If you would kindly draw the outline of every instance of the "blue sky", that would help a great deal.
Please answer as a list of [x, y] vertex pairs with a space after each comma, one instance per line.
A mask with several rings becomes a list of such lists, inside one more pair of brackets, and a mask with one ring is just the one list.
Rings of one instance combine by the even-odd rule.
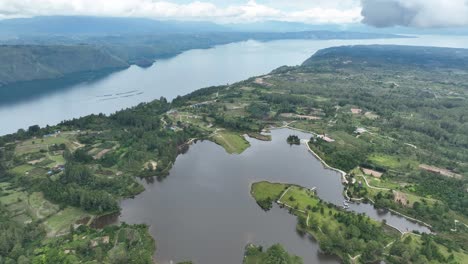
[[141, 17], [157, 19], [200, 20], [222, 23], [236, 23], [274, 20], [300, 22], [315, 24], [340, 24], [363, 23], [373, 26], [381, 27], [394, 26], [421, 27], [425, 28], [436, 27], [468, 27], [468, 0], [232, 0], [228, 1], [220, 0], [0, 0], [0, 19], [50, 15], [79, 15], [129, 17]]

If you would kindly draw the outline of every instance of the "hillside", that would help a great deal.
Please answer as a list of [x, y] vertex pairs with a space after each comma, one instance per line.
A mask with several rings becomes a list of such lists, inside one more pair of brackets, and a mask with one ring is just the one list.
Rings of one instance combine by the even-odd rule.
[[[60, 18], [37, 18], [14, 21], [0, 21], [0, 34], [5, 25], [13, 24], [20, 27], [19, 33], [25, 33], [20, 37], [0, 40], [4, 45], [0, 46], [0, 60], [7, 63], [0, 63], [0, 86], [17, 82], [34, 80], [59, 78], [65, 75], [75, 73], [124, 68], [134, 64], [144, 67], [148, 67], [157, 59], [170, 57], [191, 49], [200, 49], [252, 39], [260, 41], [268, 41], [284, 39], [354, 39], [393, 38], [398, 36], [386, 34], [373, 34], [354, 32], [313, 31], [281, 33], [258, 32], [254, 33], [244, 32], [210, 32], [194, 33], [189, 26], [181, 22], [174, 22], [164, 31], [151, 31], [154, 25], [157, 29], [160, 22], [149, 20], [132, 20], [104, 18], [94, 18], [89, 21], [84, 18], [61, 18], [70, 25], [70, 34], [59, 35], [65, 29], [59, 24]], [[33, 34], [26, 30], [34, 20], [42, 21], [34, 27], [41, 27], [47, 34]], [[111, 35], [120, 29], [125, 34]], [[50, 20], [54, 23], [49, 24], [41, 23]], [[128, 33], [132, 28], [136, 28], [132, 34]], [[95, 33], [87, 28], [95, 28]], [[49, 35], [56, 31], [58, 35]], [[173, 32], [169, 32], [171, 28], [175, 28]], [[140, 22], [147, 26], [141, 27]], [[42, 31], [38, 29], [37, 33]]]
[[336, 66], [343, 65], [353, 66], [357, 63], [365, 64], [367, 66], [378, 66], [394, 64], [398, 64], [399, 66], [410, 67], [414, 66], [432, 68], [464, 68], [468, 67], [468, 49], [462, 49], [431, 47], [420, 47], [392, 45], [358, 45], [354, 46], [347, 46], [327, 48], [319, 51], [303, 63], [303, 66], [311, 66], [322, 63], [325, 61], [332, 63]]
[[37, 16], [39, 17], [9, 19], [0, 21], [0, 36], [8, 36], [41, 35], [100, 35], [139, 34], [157, 34], [178, 33], [227, 31], [228, 29], [220, 25], [208, 22], [201, 22], [165, 21], [142, 18], [97, 17], [89, 16]]
[[21, 81], [27, 81], [39, 79], [48, 79], [64, 77], [65, 75], [82, 72], [96, 71], [114, 69], [121, 69], [129, 66], [126, 62], [117, 57], [93, 47], [84, 45], [65, 46], [59, 45], [49, 46], [17, 45], [13, 46], [3, 45], [0, 48], [0, 61], [9, 63], [0, 63], [0, 86], [3, 85]]

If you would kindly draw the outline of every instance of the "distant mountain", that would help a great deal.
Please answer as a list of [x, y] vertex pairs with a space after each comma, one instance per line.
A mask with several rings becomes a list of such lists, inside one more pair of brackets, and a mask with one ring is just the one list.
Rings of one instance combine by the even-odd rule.
[[130, 64], [138, 64], [142, 62], [147, 65], [156, 59], [169, 57], [190, 49], [208, 48], [213, 46], [248, 40], [268, 41], [286, 39], [358, 39], [389, 38], [402, 37], [397, 35], [387, 34], [365, 33], [341, 31], [322, 31], [286, 32], [216, 32], [182, 33], [137, 34], [101, 35], [70, 35], [66, 36], [52, 35], [32, 35], [0, 40], [0, 43], [8, 45], [43, 45], [47, 46], [56, 45], [69, 45], [73, 46], [85, 44], [97, 47], [110, 53], [124, 60]]
[[164, 21], [141, 18], [94, 17], [85, 16], [42, 16], [38, 17], [10, 19], [6, 20], [0, 20], [0, 35], [5, 36], [44, 35], [108, 35], [131, 34], [156, 34], [179, 33], [210, 32], [228, 31], [228, 29], [220, 25], [208, 22], [193, 22], [171, 21]]
[[17, 45], [13, 46], [5, 45], [0, 45], [0, 61], [4, 62], [0, 64], [0, 86], [21, 81], [27, 81], [41, 79], [51, 79], [63, 77], [70, 74], [85, 72], [127, 68], [129, 64], [123, 60], [105, 51], [88, 45], [68, 46], [62, 46], [58, 45], [50, 46], [31, 46]]
[[259, 30], [254, 32], [238, 31], [235, 27], [223, 26], [207, 22], [160, 21], [148, 19], [76, 16], [51, 16], [3, 20], [0, 21], [0, 43], [6, 45], [0, 47], [0, 85], [32, 80], [60, 78], [68, 74], [126, 67], [130, 64], [136, 64], [143, 67], [149, 67], [156, 59], [169, 57], [190, 49], [204, 48], [241, 41], [250, 40], [267, 41], [285, 39], [356, 39], [389, 38], [400, 37], [392, 34], [362, 33], [356, 32], [317, 30], [297, 31], [291, 29], [310, 29], [310, 26], [303, 26], [299, 23], [267, 22], [258, 25], [257, 29], [263, 28], [267, 29], [273, 27], [277, 31], [269, 32]]
[[297, 22], [271, 21], [259, 21], [261, 22], [243, 23], [229, 24], [223, 25], [226, 27], [234, 31], [245, 32], [294, 32], [307, 31], [324, 30], [328, 30], [339, 31], [340, 27], [336, 25], [330, 25], [332, 24], [324, 25], [315, 25]]
[[413, 28], [397, 26], [394, 27], [380, 28], [369, 26], [359, 23], [351, 24], [310, 24], [298, 22], [274, 21], [262, 21], [260, 22], [229, 24], [223, 25], [226, 27], [234, 31], [245, 32], [289, 32], [312, 31], [322, 30], [331, 31], [351, 31], [365, 33], [392, 34], [424, 35], [468, 35], [468, 27], [437, 28]]
[[464, 27], [454, 28], [416, 28], [400, 27], [378, 28], [365, 25], [360, 23], [340, 25], [336, 24], [310, 24], [298, 22], [276, 21], [264, 21], [244, 23], [218, 24], [205, 21], [192, 21], [158, 20], [142, 18], [104, 17], [82, 16], [39, 16], [37, 17], [0, 20], [0, 38], [11, 38], [29, 36], [39, 36], [44, 35], [51, 36], [116, 35], [166, 34], [220, 32], [279, 32], [326, 31], [352, 31], [366, 33], [395, 34], [439, 34], [468, 35], [468, 28]]
[[419, 35], [468, 35], [468, 27], [461, 27], [439, 28], [416, 28], [396, 26], [392, 27], [382, 28], [378, 28], [362, 24], [350, 24], [338, 27], [342, 30], [363, 32], [364, 33], [379, 33], [396, 34]]
[[377, 67], [382, 67], [382, 65], [394, 65], [413, 66], [436, 68], [468, 68], [468, 49], [445, 48], [431, 47], [421, 47], [394, 45], [358, 45], [354, 46], [348, 46], [334, 47], [320, 50], [302, 64], [305, 66], [311, 66], [324, 61], [331, 62], [335, 65], [340, 65], [346, 67], [364, 63], [364, 64]]

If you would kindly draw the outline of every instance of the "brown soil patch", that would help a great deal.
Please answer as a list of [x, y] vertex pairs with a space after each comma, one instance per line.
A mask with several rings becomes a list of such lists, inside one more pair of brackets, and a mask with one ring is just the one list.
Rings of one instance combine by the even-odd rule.
[[45, 158], [41, 158], [39, 159], [34, 160], [27, 162], [27, 163], [31, 165], [34, 165], [41, 162], [45, 160]]
[[399, 203], [404, 206], [408, 206], [407, 201], [408, 201], [407, 197], [404, 193], [397, 191], [393, 191], [394, 197], [394, 201], [398, 203]]
[[381, 172], [379, 172], [374, 170], [363, 168], [360, 169], [362, 170], [364, 174], [369, 175], [370, 175], [377, 178], [382, 178], [380, 177], [384, 174]]
[[272, 84], [265, 81], [264, 78], [256, 78], [254, 82], [254, 83], [265, 86], [270, 87], [272, 86]]
[[283, 113], [279, 115], [286, 118], [291, 118], [303, 120], [320, 120], [321, 118], [317, 116], [309, 115], [300, 115], [292, 113]]
[[463, 177], [462, 175], [455, 173], [447, 169], [439, 168], [437, 167], [424, 164], [422, 164], [418, 166], [420, 168], [427, 171], [435, 173], [437, 173], [444, 176], [458, 179], [462, 179]]
[[110, 149], [103, 149], [94, 156], [92, 157], [95, 159], [99, 159], [103, 157], [104, 155], [110, 151], [112, 150]]

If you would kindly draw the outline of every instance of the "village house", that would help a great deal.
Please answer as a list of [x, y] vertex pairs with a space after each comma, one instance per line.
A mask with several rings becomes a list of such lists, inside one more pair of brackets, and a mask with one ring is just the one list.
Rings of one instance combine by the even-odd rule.
[[317, 138], [319, 138], [329, 143], [334, 142], [335, 142], [335, 140], [329, 137], [325, 134], [321, 135], [317, 135]]
[[368, 131], [367, 130], [367, 129], [360, 127], [359, 127], [353, 132], [357, 134], [362, 134]]

